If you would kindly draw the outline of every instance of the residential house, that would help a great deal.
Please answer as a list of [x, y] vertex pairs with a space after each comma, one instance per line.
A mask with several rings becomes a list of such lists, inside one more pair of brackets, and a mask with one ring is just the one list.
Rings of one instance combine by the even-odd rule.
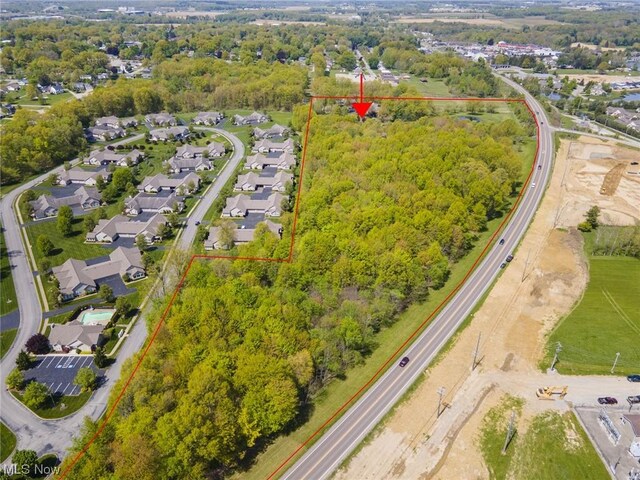
[[86, 234], [86, 242], [112, 243], [121, 237], [126, 238], [135, 238], [141, 235], [149, 245], [160, 239], [159, 234], [160, 225], [166, 225], [167, 221], [161, 214], [157, 214], [145, 221], [137, 221], [123, 215], [117, 215], [110, 219], [101, 219], [93, 230]]
[[246, 116], [238, 115], [234, 115], [234, 125], [253, 125], [268, 122], [268, 118], [267, 115], [255, 111], [251, 114]]
[[222, 113], [218, 112], [199, 112], [194, 118], [192, 122], [195, 124], [208, 125], [215, 125], [219, 123], [223, 118]]
[[288, 139], [282, 142], [275, 142], [269, 139], [264, 139], [255, 143], [252, 149], [253, 152], [265, 153], [276, 152], [280, 152], [293, 153], [295, 149], [295, 144], [292, 139]]
[[201, 157], [189, 158], [172, 157], [167, 162], [172, 173], [180, 173], [186, 171], [193, 172], [198, 171], [211, 170], [212, 166], [212, 163], [209, 159]]
[[119, 127], [113, 127], [105, 125], [97, 125], [86, 129], [88, 139], [90, 140], [109, 141], [117, 138], [121, 138], [125, 136], [126, 132], [123, 128]]
[[163, 174], [158, 174], [154, 176], [145, 177], [141, 183], [137, 187], [140, 192], [153, 193], [158, 193], [165, 190], [172, 191], [176, 191], [182, 194], [191, 194], [195, 192], [200, 188], [201, 178], [195, 173], [191, 172], [186, 175], [178, 178], [171, 178]]
[[286, 188], [286, 185], [293, 182], [293, 174], [281, 171], [279, 171], [271, 177], [267, 177], [261, 176], [254, 172], [250, 172], [239, 176], [234, 188], [235, 191], [253, 191], [263, 187], [268, 187], [275, 191], [284, 192]]
[[35, 200], [29, 202], [33, 210], [31, 216], [36, 220], [56, 216], [61, 206], [79, 206], [84, 210], [96, 208], [100, 206], [101, 195], [96, 188], [81, 186], [70, 196], [56, 198], [50, 195], [43, 194]]
[[[265, 221], [258, 224], [255, 229], [237, 228], [233, 230], [233, 241], [234, 245], [238, 245], [247, 243], [253, 240], [256, 232], [259, 229], [261, 225], [265, 225], [267, 230], [281, 238], [282, 232], [282, 226], [267, 219]], [[217, 226], [210, 227], [208, 236], [204, 243], [205, 250], [222, 249], [227, 249], [229, 245], [225, 245], [221, 240], [221, 227]]]
[[153, 125], [160, 126], [176, 126], [177, 122], [176, 118], [172, 115], [165, 112], [155, 114], [149, 114], [145, 116], [145, 121]]
[[115, 116], [107, 116], [105, 117], [100, 117], [95, 120], [95, 125], [98, 126], [104, 126], [112, 128], [119, 128], [122, 126], [119, 118]]
[[258, 199], [254, 199], [246, 195], [240, 194], [233, 197], [227, 198], [225, 207], [222, 212], [222, 217], [243, 217], [250, 213], [262, 213], [268, 217], [277, 217], [281, 216], [283, 199], [287, 201], [288, 197], [277, 192], [272, 194], [266, 199], [262, 200]]
[[49, 334], [49, 342], [53, 350], [57, 352], [67, 352], [79, 350], [84, 353], [94, 352], [97, 347], [102, 345], [105, 340], [102, 333], [106, 325], [94, 324], [96, 325], [86, 325], [76, 319], [65, 324], [51, 324], [51, 330]]
[[135, 216], [144, 212], [168, 214], [175, 211], [180, 213], [184, 208], [184, 204], [183, 199], [172, 192], [170, 195], [157, 195], [144, 193], [140, 193], [133, 197], [128, 197], [125, 201], [125, 214]]
[[70, 300], [79, 296], [95, 293], [98, 289], [98, 282], [102, 279], [116, 275], [131, 280], [139, 279], [145, 276], [141, 255], [137, 248], [118, 247], [109, 254], [109, 259], [102, 262], [88, 264], [83, 260], [69, 259], [61, 265], [52, 268], [52, 273], [58, 281], [60, 294], [63, 300]]
[[144, 154], [140, 150], [135, 149], [127, 153], [118, 153], [108, 149], [103, 150], [95, 150], [90, 153], [88, 157], [84, 159], [84, 164], [95, 165], [103, 165], [114, 164], [117, 166], [125, 167], [138, 164], [140, 160], [144, 158]]
[[223, 156], [226, 152], [226, 148], [223, 143], [219, 142], [212, 142], [207, 146], [208, 150], [209, 157], [219, 157]]
[[285, 152], [278, 156], [267, 156], [259, 154], [248, 156], [245, 163], [245, 168], [250, 169], [263, 169], [268, 166], [273, 166], [280, 170], [288, 170], [294, 168], [297, 161], [294, 155]]
[[11, 81], [6, 84], [3, 87], [6, 91], [11, 92], [19, 91], [21, 87], [19, 83], [16, 81]]
[[156, 129], [150, 131], [150, 136], [152, 140], [157, 141], [161, 141], [165, 142], [172, 139], [179, 140], [185, 139], [189, 137], [190, 133], [189, 128], [182, 126], [174, 126], [171, 127]]
[[96, 171], [90, 171], [75, 167], [74, 167], [68, 170], [63, 170], [58, 176], [58, 182], [60, 185], [79, 184], [92, 187], [96, 186], [99, 176], [106, 182], [110, 181], [112, 174], [105, 169], [101, 169]]
[[194, 158], [201, 157], [205, 156], [205, 153], [208, 153], [208, 149], [205, 145], [201, 147], [188, 144], [179, 146], [176, 150], [175, 157], [180, 158]]
[[253, 134], [256, 139], [267, 139], [276, 137], [280, 137], [288, 133], [289, 133], [289, 128], [285, 127], [278, 124], [274, 124], [274, 125], [266, 129], [262, 129], [258, 127], [254, 128]]
[[63, 86], [57, 83], [48, 86], [44, 88], [43, 93], [47, 93], [52, 95], [56, 95], [64, 93], [64, 89]]

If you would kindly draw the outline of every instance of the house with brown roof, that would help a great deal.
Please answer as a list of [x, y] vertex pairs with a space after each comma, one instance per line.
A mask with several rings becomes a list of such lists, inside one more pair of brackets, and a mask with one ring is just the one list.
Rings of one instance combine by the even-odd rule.
[[95, 293], [98, 289], [98, 281], [104, 278], [116, 275], [132, 280], [141, 278], [145, 276], [141, 255], [137, 248], [118, 247], [109, 254], [109, 260], [93, 264], [88, 264], [83, 260], [69, 259], [59, 266], [52, 268], [52, 273], [59, 282], [59, 290], [61, 298], [65, 301], [70, 300], [76, 297]]
[[239, 176], [234, 188], [235, 191], [254, 191], [263, 187], [268, 187], [275, 191], [284, 192], [287, 184], [293, 183], [293, 174], [283, 171], [279, 171], [272, 176], [261, 176], [255, 172], [250, 172]]
[[126, 238], [135, 238], [141, 235], [149, 245], [157, 241], [161, 240], [159, 233], [161, 225], [166, 225], [167, 221], [161, 214], [157, 214], [146, 221], [137, 221], [129, 217], [122, 215], [117, 215], [110, 219], [101, 219], [91, 232], [86, 233], [86, 242], [112, 243], [121, 237]]
[[268, 217], [277, 217], [281, 216], [282, 210], [282, 202], [289, 197], [276, 192], [269, 195], [268, 199], [254, 199], [249, 196], [241, 194], [227, 198], [225, 207], [222, 212], [222, 217], [243, 217], [250, 213], [261, 213]]
[[71, 351], [79, 350], [85, 353], [93, 352], [96, 348], [104, 343], [104, 338], [102, 334], [105, 327], [104, 325], [83, 325], [78, 319], [64, 324], [58, 324], [52, 323], [49, 335], [49, 342], [54, 351], [67, 353]]

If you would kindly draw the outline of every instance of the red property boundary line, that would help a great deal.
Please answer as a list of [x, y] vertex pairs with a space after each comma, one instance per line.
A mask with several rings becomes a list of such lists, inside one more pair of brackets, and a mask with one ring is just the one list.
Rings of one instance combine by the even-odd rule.
[[[442, 301], [380, 367], [362, 387], [356, 392], [341, 406], [266, 478], [271, 480], [302, 450], [329, 425], [355, 400], [369, 387], [394, 359], [428, 323], [453, 296], [461, 287], [475, 269], [518, 206], [534, 171], [540, 147], [540, 126], [534, 113], [525, 99], [444, 97], [394, 97], [372, 96], [363, 98], [368, 101], [384, 100], [399, 101], [449, 101], [472, 102], [517, 103], [524, 104], [536, 123], [536, 150], [530, 171], [513, 205], [463, 278]], [[284, 263], [291, 263], [293, 259], [293, 250], [298, 217], [304, 169], [308, 147], [308, 140], [314, 100], [319, 99], [358, 101], [358, 96], [327, 96], [319, 95], [310, 97], [307, 120], [305, 130], [294, 216], [292, 224], [290, 245], [288, 256], [283, 258], [271, 258], [196, 254], [192, 255], [187, 266], [170, 298], [168, 303], [141, 354], [114, 402], [105, 415], [99, 427], [80, 452], [75, 455], [70, 463], [60, 475], [59, 479], [64, 479], [88, 450], [102, 432], [114, 414], [121, 400], [149, 351], [182, 287], [195, 259], [217, 260], [215, 259], [257, 261]]]

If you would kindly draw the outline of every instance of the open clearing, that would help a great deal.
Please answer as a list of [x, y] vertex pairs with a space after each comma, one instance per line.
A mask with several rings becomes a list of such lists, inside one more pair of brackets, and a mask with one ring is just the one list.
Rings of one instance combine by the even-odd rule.
[[502, 18], [489, 14], [483, 14], [481, 18], [472, 17], [468, 15], [466, 16], [457, 16], [448, 14], [442, 16], [434, 15], [427, 18], [421, 17], [401, 17], [394, 21], [397, 23], [412, 24], [441, 22], [446, 23], [464, 23], [472, 25], [500, 27], [510, 29], [520, 29], [525, 25], [529, 26], [546, 25], [562, 25], [562, 23], [555, 20], [551, 20], [540, 16], [534, 16], [511, 18]]
[[[584, 258], [582, 235], [573, 228], [567, 231], [558, 227], [572, 227], [584, 219], [584, 214], [591, 205], [598, 204], [606, 221], [626, 225], [634, 223], [640, 216], [637, 206], [640, 202], [637, 176], [624, 174], [615, 195], [605, 197], [599, 193], [605, 174], [619, 162], [638, 157], [638, 152], [583, 136], [577, 140], [562, 140], [549, 187], [535, 218], [513, 260], [505, 270], [466, 329], [456, 335], [454, 344], [436, 365], [427, 370], [423, 380], [369, 438], [367, 442], [335, 476], [339, 480], [389, 478], [406, 479], [429, 478], [491, 478], [479, 445], [482, 420], [490, 409], [500, 404], [505, 393], [525, 399], [518, 425], [519, 435], [525, 435], [537, 416], [551, 409], [563, 414], [570, 410], [567, 401], [542, 402], [535, 398], [535, 388], [547, 385], [569, 385], [568, 401], [578, 404], [592, 405], [598, 395], [630, 395], [634, 386], [621, 377], [598, 377], [597, 381], [588, 377], [569, 377], [539, 372], [538, 364], [544, 355], [546, 335], [560, 319], [570, 312], [585, 290], [588, 278], [588, 266]], [[435, 415], [438, 402], [437, 389], [446, 388], [444, 400], [449, 406], [439, 419]], [[481, 364], [470, 374], [471, 360], [479, 335]], [[591, 461], [592, 453], [581, 455], [582, 461]]]

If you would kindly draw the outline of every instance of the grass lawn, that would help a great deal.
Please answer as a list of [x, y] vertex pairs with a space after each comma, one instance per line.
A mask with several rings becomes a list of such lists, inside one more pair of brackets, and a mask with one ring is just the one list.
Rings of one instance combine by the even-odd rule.
[[547, 354], [540, 367], [547, 368], [550, 364], [557, 342], [563, 345], [556, 368], [563, 374], [609, 374], [617, 352], [621, 353], [614, 373], [619, 375], [637, 373], [640, 360], [640, 282], [630, 280], [640, 278], [640, 260], [628, 257], [589, 256], [590, 278], [585, 294], [573, 311], [558, 324], [549, 337], [547, 347]]
[[4, 234], [0, 233], [0, 315], [4, 315], [14, 310], [18, 307], [15, 289], [12, 278], [9, 258], [7, 254], [4, 238]]
[[32, 224], [26, 227], [27, 236], [32, 246], [35, 259], [38, 264], [43, 257], [39, 251], [35, 244], [39, 235], [46, 235], [51, 241], [55, 247], [53, 253], [48, 257], [52, 266], [56, 266], [60, 265], [70, 258], [74, 258], [84, 260], [109, 254], [109, 250], [105, 249], [98, 245], [84, 243], [85, 235], [83, 224], [83, 217], [75, 217], [73, 221], [73, 231], [71, 235], [66, 237], [57, 231], [57, 220], [47, 221], [40, 221]]
[[421, 95], [429, 97], [446, 97], [451, 95], [448, 87], [442, 79], [426, 78], [427, 82], [421, 82], [419, 78], [412, 76], [407, 80], [401, 80], [400, 83], [405, 83], [415, 88]]
[[[75, 396], [55, 395], [49, 396], [44, 406], [36, 409], [30, 409], [37, 415], [46, 419], [56, 419], [64, 417], [78, 411], [90, 398], [93, 392], [84, 392]], [[11, 392], [18, 400], [22, 402], [22, 394], [15, 392]]]
[[4, 423], [0, 422], [0, 462], [4, 462], [13, 452], [16, 446], [16, 438], [14, 434]]
[[17, 334], [18, 329], [9, 329], [0, 333], [0, 359], [3, 358], [11, 346]]
[[[277, 437], [258, 457], [250, 470], [237, 472], [232, 478], [245, 480], [262, 479], [268, 477], [271, 472], [330, 417], [333, 413], [351, 397], [356, 390], [370, 378], [387, 359], [424, 320], [427, 315], [447, 296], [453, 287], [459, 283], [471, 267], [502, 220], [498, 218], [488, 222], [487, 230], [481, 234], [474, 248], [456, 264], [452, 265], [449, 280], [445, 287], [439, 290], [430, 292], [428, 300], [424, 303], [411, 305], [392, 326], [381, 331], [376, 337], [377, 347], [364, 363], [348, 371], [344, 380], [337, 380], [329, 384], [315, 399], [312, 412], [307, 422], [299, 428], [286, 436]], [[522, 181], [527, 176], [532, 163], [535, 149], [535, 141], [529, 141], [522, 148], [523, 168]], [[315, 436], [316, 441], [321, 436]]]
[[505, 455], [501, 453], [504, 443], [512, 408], [516, 413], [516, 419], [521, 415], [522, 400], [512, 397], [506, 396], [500, 405], [491, 409], [484, 418], [480, 438], [480, 445], [484, 460], [490, 472], [490, 479], [516, 478], [524, 480], [564, 478], [597, 479], [608, 478], [608, 473], [578, 421], [572, 412], [561, 414], [549, 411], [536, 415], [524, 431], [516, 431], [510, 442]]

